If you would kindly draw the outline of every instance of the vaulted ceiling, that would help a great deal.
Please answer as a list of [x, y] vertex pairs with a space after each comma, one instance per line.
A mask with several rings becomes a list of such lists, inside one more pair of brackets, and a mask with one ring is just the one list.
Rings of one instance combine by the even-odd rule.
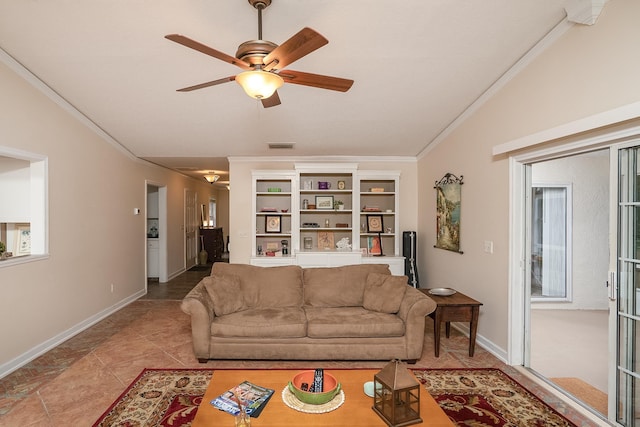
[[[182, 34], [234, 57], [240, 43], [258, 38], [258, 12], [245, 0], [119, 0], [6, 0], [0, 2], [0, 48], [136, 156], [185, 171], [224, 170], [227, 156], [307, 155], [375, 155], [416, 156], [492, 84], [565, 17], [564, 0], [407, 0], [403, 1], [355, 0], [275, 0], [263, 13], [263, 38], [279, 45], [304, 27], [311, 27], [329, 40], [328, 44], [292, 64], [289, 69], [352, 79], [355, 85], [345, 93], [285, 83], [278, 93], [283, 104], [265, 109], [233, 82], [185, 93], [175, 89], [234, 75], [241, 69], [163, 38], [170, 33]], [[269, 150], [269, 143], [294, 142], [292, 150]]]

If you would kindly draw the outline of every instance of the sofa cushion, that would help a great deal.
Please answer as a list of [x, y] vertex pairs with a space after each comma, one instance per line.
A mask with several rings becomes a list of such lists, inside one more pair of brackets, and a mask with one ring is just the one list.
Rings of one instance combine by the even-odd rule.
[[369, 272], [391, 275], [388, 265], [384, 264], [362, 264], [337, 267], [303, 268], [304, 286], [304, 299], [305, 305], [320, 307], [353, 307], [362, 306], [364, 289]]
[[212, 275], [233, 275], [239, 278], [242, 292], [247, 305], [251, 308], [267, 308], [300, 307], [303, 301], [302, 280], [302, 269], [298, 266], [286, 266], [264, 267], [241, 264], [214, 263], [212, 270]]
[[396, 337], [403, 336], [405, 331], [405, 324], [397, 315], [372, 311], [359, 307], [344, 307], [340, 308], [314, 307], [305, 306], [305, 310], [307, 318], [307, 337], [312, 338], [345, 338], [368, 337]]
[[296, 338], [306, 336], [306, 320], [304, 310], [299, 307], [293, 307], [289, 308], [255, 308], [237, 312], [219, 317], [215, 317], [211, 325], [211, 335], [219, 337], [241, 337]]
[[220, 316], [247, 309], [247, 307], [240, 286], [240, 281], [237, 276], [227, 275], [218, 275], [214, 276], [209, 276], [202, 279], [204, 285], [213, 303], [213, 309], [216, 316]]
[[407, 288], [408, 279], [407, 276], [395, 276], [376, 273], [370, 273], [367, 278], [363, 298], [363, 307], [369, 310], [386, 313], [397, 313]]

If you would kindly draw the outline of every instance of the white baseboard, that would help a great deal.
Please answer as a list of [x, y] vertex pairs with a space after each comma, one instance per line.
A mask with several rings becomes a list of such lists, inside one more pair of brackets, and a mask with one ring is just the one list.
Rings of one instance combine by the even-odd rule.
[[167, 282], [175, 278], [188, 270], [185, 269], [183, 268], [179, 270], [175, 272], [174, 272], [168, 276], [167, 281]]
[[[506, 350], [496, 345], [485, 337], [477, 333], [476, 338], [476, 344], [484, 349], [493, 355], [505, 364], [509, 364], [508, 361], [508, 354]], [[456, 329], [468, 337], [470, 331], [467, 325], [462, 323], [452, 322], [451, 325]]]
[[97, 323], [122, 308], [128, 305], [146, 294], [146, 290], [143, 289], [79, 323], [63, 332], [45, 341], [19, 356], [7, 362], [0, 365], [0, 379], [3, 378], [36, 358]]

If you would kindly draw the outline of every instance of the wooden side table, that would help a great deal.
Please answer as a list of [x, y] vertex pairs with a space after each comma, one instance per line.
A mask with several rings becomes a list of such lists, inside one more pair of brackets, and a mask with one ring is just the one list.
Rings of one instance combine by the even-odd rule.
[[450, 334], [450, 322], [454, 321], [470, 323], [469, 343], [469, 356], [473, 357], [474, 353], [478, 321], [479, 307], [483, 304], [459, 292], [449, 296], [439, 296], [430, 294], [428, 289], [418, 289], [436, 302], [437, 306], [436, 310], [428, 315], [434, 319], [435, 356], [439, 357], [441, 323], [445, 321], [446, 337], [449, 338]]

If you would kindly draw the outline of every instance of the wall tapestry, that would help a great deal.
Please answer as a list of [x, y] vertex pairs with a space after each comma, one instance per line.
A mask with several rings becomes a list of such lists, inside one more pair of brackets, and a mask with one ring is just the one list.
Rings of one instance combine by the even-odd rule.
[[460, 250], [460, 225], [461, 203], [461, 186], [463, 183], [463, 176], [458, 177], [448, 172], [443, 178], [435, 182], [436, 196], [436, 207], [437, 211], [436, 220], [436, 245], [433, 247], [453, 251], [462, 254]]

